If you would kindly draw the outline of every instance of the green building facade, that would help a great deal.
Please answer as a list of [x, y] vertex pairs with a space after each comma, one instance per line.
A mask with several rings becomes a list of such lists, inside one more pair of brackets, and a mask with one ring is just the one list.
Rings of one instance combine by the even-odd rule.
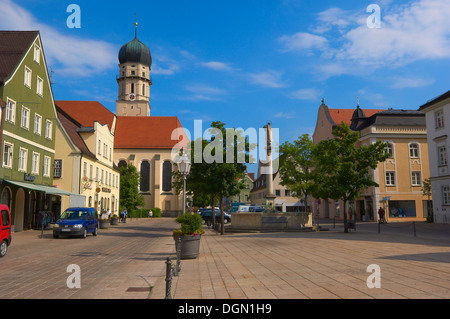
[[15, 232], [41, 226], [43, 211], [51, 211], [55, 196], [60, 196], [64, 193], [54, 188], [53, 183], [55, 143], [55, 131], [57, 118], [53, 95], [39, 31], [0, 31], [0, 102], [2, 106], [0, 136], [1, 145], [0, 188], [0, 203], [9, 205]]

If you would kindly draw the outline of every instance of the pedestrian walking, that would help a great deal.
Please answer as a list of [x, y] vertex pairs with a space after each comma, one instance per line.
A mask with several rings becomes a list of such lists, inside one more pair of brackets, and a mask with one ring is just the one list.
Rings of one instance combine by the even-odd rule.
[[385, 212], [383, 208], [381, 206], [378, 211], [379, 217], [379, 222], [382, 223], [386, 223], [385, 216]]
[[126, 220], [127, 210], [126, 211], [125, 207], [121, 213], [121, 217], [123, 223], [124, 222], [125, 224]]
[[149, 218], [152, 218], [153, 217], [153, 213], [151, 209], [149, 211]]

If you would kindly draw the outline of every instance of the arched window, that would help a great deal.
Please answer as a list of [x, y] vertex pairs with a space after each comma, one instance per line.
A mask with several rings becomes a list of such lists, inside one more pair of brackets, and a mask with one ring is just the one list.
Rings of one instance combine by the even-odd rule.
[[147, 161], [142, 161], [140, 167], [140, 174], [141, 178], [140, 183], [140, 191], [142, 192], [146, 192], [150, 191], [150, 163]]
[[7, 187], [5, 187], [2, 192], [1, 197], [1, 204], [7, 205], [10, 209], [11, 207], [11, 192], [9, 188]]
[[171, 191], [172, 187], [172, 175], [171, 177], [172, 169], [172, 163], [169, 161], [165, 161], [163, 164], [163, 171], [162, 190], [165, 191]]
[[125, 160], [120, 160], [118, 164], [119, 169], [120, 168], [125, 167], [126, 169], [127, 165], [127, 164]]

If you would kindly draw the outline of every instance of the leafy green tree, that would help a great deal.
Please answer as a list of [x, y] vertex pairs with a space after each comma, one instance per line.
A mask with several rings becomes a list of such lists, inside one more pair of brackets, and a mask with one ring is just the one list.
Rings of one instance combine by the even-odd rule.
[[362, 190], [372, 186], [379, 186], [372, 178], [371, 171], [377, 168], [379, 162], [384, 162], [390, 155], [384, 151], [388, 143], [377, 142], [369, 145], [356, 146], [359, 138], [359, 133], [351, 131], [348, 125], [342, 123], [333, 132], [334, 138], [320, 141], [313, 149], [312, 155], [314, 162], [314, 169], [313, 173], [315, 182], [313, 186], [313, 196], [317, 198], [330, 198], [336, 200], [342, 199], [344, 203], [344, 226], [345, 232], [348, 232], [348, 224], [346, 211], [348, 201], [356, 199], [360, 194]]
[[145, 206], [145, 201], [142, 195], [139, 194], [140, 175], [137, 171], [136, 167], [131, 163], [124, 167], [121, 168], [120, 189], [120, 206], [127, 209], [129, 211], [134, 211], [139, 206]]
[[[204, 201], [208, 199], [213, 211], [217, 201], [219, 201], [221, 212], [221, 233], [224, 234], [224, 229], [223, 198], [237, 194], [244, 188], [244, 184], [238, 179], [242, 179], [246, 170], [246, 163], [250, 161], [250, 151], [252, 147], [246, 137], [243, 137], [238, 130], [234, 135], [228, 134], [224, 123], [216, 121], [211, 124], [210, 130], [211, 138], [210, 140], [203, 139], [191, 142], [190, 157], [192, 165], [190, 173], [186, 179], [186, 190], [192, 194], [195, 203], [205, 203]], [[174, 172], [176, 189], [179, 194], [182, 188], [182, 175], [177, 171]], [[200, 153], [203, 159], [200, 162], [196, 156]], [[215, 223], [215, 212], [212, 216]], [[200, 145], [201, 149], [197, 149]]]
[[281, 145], [279, 149], [280, 155], [280, 164], [279, 171], [281, 183], [280, 184], [288, 187], [292, 194], [294, 196], [304, 201], [306, 210], [309, 211], [308, 198], [312, 193], [313, 186], [314, 182], [312, 170], [314, 166], [312, 156], [312, 152], [314, 145], [312, 140], [308, 134], [304, 134], [292, 143], [287, 141]]

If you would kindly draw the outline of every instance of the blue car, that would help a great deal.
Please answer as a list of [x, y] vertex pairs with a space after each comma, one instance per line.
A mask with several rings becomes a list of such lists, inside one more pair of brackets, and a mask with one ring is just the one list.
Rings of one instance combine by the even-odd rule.
[[77, 207], [73, 207], [67, 209], [59, 218], [54, 224], [53, 233], [53, 237], [57, 238], [60, 236], [74, 236], [79, 237], [86, 238], [87, 234], [92, 233], [95, 237], [98, 233], [98, 216], [97, 212], [95, 208]]

